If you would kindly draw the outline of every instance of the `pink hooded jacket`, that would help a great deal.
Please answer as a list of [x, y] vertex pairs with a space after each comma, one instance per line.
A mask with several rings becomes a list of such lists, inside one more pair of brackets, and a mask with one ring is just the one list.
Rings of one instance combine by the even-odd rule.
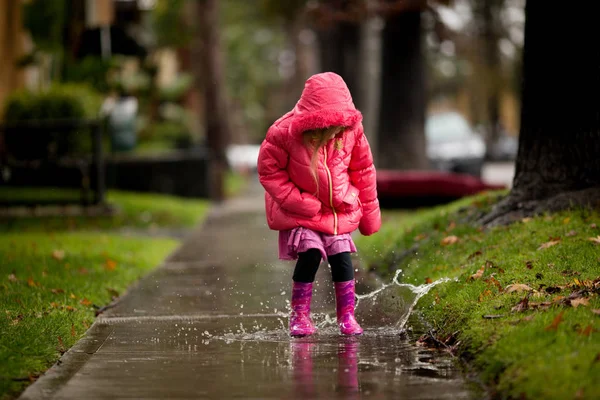
[[[332, 235], [350, 233], [358, 228], [362, 234], [368, 236], [378, 231], [382, 223], [376, 186], [376, 173], [369, 144], [363, 132], [361, 113], [355, 107], [346, 84], [339, 75], [329, 72], [314, 75], [307, 80], [301, 97], [293, 109], [274, 122], [269, 129], [260, 149], [258, 161], [258, 173], [260, 181], [266, 191], [265, 202], [268, 226], [274, 230], [289, 230], [300, 226]], [[343, 126], [348, 128], [328, 142], [319, 152], [318, 173], [318, 189], [310, 170], [311, 151], [303, 142], [303, 131], [329, 127]]]

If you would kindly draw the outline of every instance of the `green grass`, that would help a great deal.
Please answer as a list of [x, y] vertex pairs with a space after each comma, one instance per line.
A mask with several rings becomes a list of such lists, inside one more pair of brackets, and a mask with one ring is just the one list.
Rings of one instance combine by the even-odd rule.
[[[205, 200], [180, 198], [165, 195], [116, 191], [108, 191], [107, 201], [118, 210], [114, 216], [56, 217], [30, 218], [12, 218], [1, 220], [0, 232], [15, 232], [44, 230], [49, 231], [78, 230], [104, 230], [126, 228], [146, 229], [151, 228], [189, 228], [194, 226], [203, 218], [209, 207], [209, 202]], [[77, 191], [51, 188], [30, 189], [0, 188], [0, 195], [5, 199], [16, 198], [28, 200], [40, 198], [63, 199], [77, 197]]]
[[[439, 339], [454, 333], [460, 342], [456, 349], [468, 366], [478, 372], [490, 391], [499, 398], [557, 399], [586, 398], [600, 398], [600, 315], [591, 311], [600, 309], [600, 281], [594, 285], [594, 280], [600, 277], [600, 244], [588, 239], [600, 237], [600, 213], [581, 210], [551, 214], [484, 231], [474, 222], [477, 215], [488, 210], [495, 200], [495, 195], [488, 194], [408, 215], [383, 212], [386, 221], [379, 234], [358, 239], [357, 244], [367, 265], [389, 278], [397, 268], [404, 270], [401, 276], [404, 282], [420, 284], [444, 277], [457, 278], [453, 281], [437, 286], [419, 302], [419, 313], [437, 329]], [[560, 298], [582, 290], [585, 304], [576, 307]], [[532, 290], [508, 293], [507, 287], [513, 284], [527, 284]], [[524, 311], [511, 310], [529, 294], [529, 307]], [[443, 240], [452, 236], [458, 238], [457, 243], [443, 244]], [[483, 267], [483, 275], [479, 278], [469, 278]], [[545, 248], [539, 246], [557, 240], [555, 245]], [[546, 307], [539, 306], [543, 302], [552, 303]], [[482, 316], [497, 316], [493, 320]]]
[[169, 239], [129, 238], [103, 233], [44, 233], [0, 234], [0, 358], [0, 398], [13, 398], [30, 383], [29, 378], [41, 374], [81, 337], [94, 320], [95, 306], [100, 307], [108, 304], [115, 295], [120, 294], [132, 283], [158, 265], [178, 245], [177, 241]]
[[231, 171], [232, 172], [228, 172], [225, 178], [225, 193], [226, 197], [233, 197], [237, 195], [242, 192], [245, 188], [248, 182], [248, 178], [245, 176], [239, 173]]
[[[15, 397], [40, 374], [50, 366], [81, 337], [94, 320], [96, 309], [109, 303], [129, 286], [161, 263], [179, 244], [177, 240], [151, 237], [155, 227], [182, 230], [191, 228], [202, 221], [210, 207], [207, 200], [185, 199], [163, 195], [109, 191], [108, 202], [119, 210], [115, 216], [81, 217], [43, 217], [7, 218], [0, 221], [0, 337], [0, 399], [10, 399]], [[0, 188], [0, 195], [5, 199], [62, 199], [77, 197], [78, 191], [47, 188], [26, 189]], [[142, 233], [135, 238], [124, 235], [124, 229]]]

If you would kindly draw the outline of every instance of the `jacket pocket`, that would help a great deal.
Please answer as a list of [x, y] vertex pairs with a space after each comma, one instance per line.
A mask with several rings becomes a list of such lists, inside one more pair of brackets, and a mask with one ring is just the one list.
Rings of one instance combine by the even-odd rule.
[[346, 208], [346, 212], [356, 211], [360, 206], [359, 195], [360, 191], [354, 186], [349, 186], [349, 190], [346, 193], [342, 200]]

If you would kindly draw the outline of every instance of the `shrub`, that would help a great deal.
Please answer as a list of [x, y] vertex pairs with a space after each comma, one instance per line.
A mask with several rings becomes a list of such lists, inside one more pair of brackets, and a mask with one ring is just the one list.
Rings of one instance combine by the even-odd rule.
[[[8, 124], [28, 121], [71, 120], [93, 119], [98, 117], [102, 99], [99, 94], [86, 85], [74, 84], [53, 85], [49, 90], [34, 92], [25, 90], [17, 92], [9, 97], [5, 105], [4, 119]], [[82, 130], [74, 132], [57, 132], [51, 129], [40, 131], [22, 129], [17, 131], [10, 131], [5, 134], [5, 142], [9, 154], [18, 159], [41, 159], [89, 150], [89, 132]]]

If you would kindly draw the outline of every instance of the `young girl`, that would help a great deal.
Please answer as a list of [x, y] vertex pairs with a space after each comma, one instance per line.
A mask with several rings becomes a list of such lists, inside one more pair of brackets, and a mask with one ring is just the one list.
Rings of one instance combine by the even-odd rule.
[[354, 317], [355, 297], [354, 271], [350, 254], [357, 251], [350, 234], [357, 229], [364, 235], [371, 235], [380, 229], [381, 219], [376, 187], [376, 173], [369, 144], [363, 132], [362, 115], [355, 107], [346, 84], [339, 75], [329, 72], [314, 75], [307, 80], [301, 97], [293, 109], [272, 124], [261, 146], [258, 161], [259, 179], [266, 191], [265, 196], [267, 220], [270, 229], [279, 231], [279, 258], [285, 260], [297, 260], [293, 276], [290, 323], [289, 327], [291, 336], [306, 336], [316, 332], [310, 313], [312, 287], [321, 259], [327, 259], [331, 268], [336, 298], [337, 320], [341, 333], [347, 335], [358, 335], [364, 332]]

